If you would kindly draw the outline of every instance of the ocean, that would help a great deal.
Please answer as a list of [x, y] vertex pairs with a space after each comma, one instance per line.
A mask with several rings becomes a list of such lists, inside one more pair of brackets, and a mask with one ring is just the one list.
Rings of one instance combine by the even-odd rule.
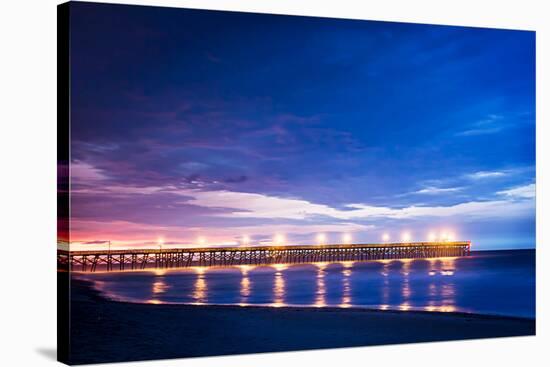
[[314, 307], [355, 307], [384, 310], [458, 312], [535, 318], [535, 250], [505, 250], [507, 251], [474, 252], [468, 257], [450, 257], [427, 259], [382, 260], [361, 262], [357, 261], [307, 264], [217, 267], [210, 268], [202, 267], [99, 273], [73, 273], [73, 277], [89, 281], [108, 298], [121, 301], [156, 304], [206, 304], [261, 305], [274, 307], [291, 306]]

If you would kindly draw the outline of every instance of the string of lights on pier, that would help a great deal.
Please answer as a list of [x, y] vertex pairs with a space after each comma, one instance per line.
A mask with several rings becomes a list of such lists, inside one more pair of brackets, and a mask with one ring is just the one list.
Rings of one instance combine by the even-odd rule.
[[[430, 242], [450, 242], [455, 241], [457, 237], [453, 231], [445, 231], [437, 232], [433, 231], [428, 233], [426, 239]], [[388, 232], [384, 232], [381, 236], [382, 243], [388, 243], [393, 242], [397, 243], [401, 242], [405, 243], [413, 241], [413, 237], [412, 233], [408, 231], [404, 231], [395, 237]], [[275, 246], [281, 246], [289, 244], [285, 235], [281, 233], [278, 233], [272, 236], [271, 244]], [[320, 245], [328, 244], [330, 239], [328, 235], [324, 233], [319, 233], [315, 235], [313, 244]], [[351, 233], [343, 233], [337, 242], [344, 244], [352, 244], [354, 239]], [[246, 246], [250, 245], [252, 241], [250, 235], [242, 235], [239, 239], [239, 244]], [[205, 246], [209, 244], [207, 238], [204, 236], [198, 236], [195, 243], [201, 246]], [[164, 239], [160, 236], [157, 241], [158, 246], [161, 247], [164, 243]]]

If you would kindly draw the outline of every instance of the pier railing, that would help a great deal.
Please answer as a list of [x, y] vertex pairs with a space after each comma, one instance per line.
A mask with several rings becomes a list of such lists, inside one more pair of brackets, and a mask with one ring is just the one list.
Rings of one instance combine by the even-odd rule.
[[136, 270], [150, 268], [174, 268], [196, 266], [220, 266], [286, 264], [320, 262], [377, 260], [467, 256], [470, 254], [471, 241], [454, 241], [452, 242], [422, 242], [379, 244], [345, 244], [290, 246], [213, 247], [150, 249], [75, 251], [68, 251], [58, 250], [58, 268], [64, 270], [81, 271], [86, 272]]

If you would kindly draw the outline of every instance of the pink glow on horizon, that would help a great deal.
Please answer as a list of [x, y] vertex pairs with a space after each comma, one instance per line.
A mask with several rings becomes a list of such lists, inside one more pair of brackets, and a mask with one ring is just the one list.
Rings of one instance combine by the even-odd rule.
[[[194, 227], [164, 226], [124, 221], [114, 221], [106, 222], [77, 219], [72, 219], [71, 224], [71, 250], [94, 250], [107, 249], [110, 240], [112, 249], [147, 248], [158, 248], [158, 239], [163, 238], [163, 248], [180, 247], [188, 247], [237, 246], [242, 245], [242, 233], [248, 233], [248, 245], [272, 245], [274, 240], [273, 234], [284, 233], [302, 234], [310, 238], [309, 234], [321, 231], [332, 232], [358, 232], [365, 227], [347, 224], [331, 225], [265, 225], [238, 227]], [[205, 238], [204, 243], [200, 243], [199, 238]]]

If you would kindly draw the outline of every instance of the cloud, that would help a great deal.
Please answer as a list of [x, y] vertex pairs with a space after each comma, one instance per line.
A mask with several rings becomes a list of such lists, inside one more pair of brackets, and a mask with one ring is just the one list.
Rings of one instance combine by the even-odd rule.
[[[207, 236], [209, 245], [238, 245], [240, 235], [246, 234], [254, 239], [254, 243], [269, 243], [274, 233], [286, 234], [291, 243], [310, 243], [315, 233], [323, 232], [336, 237], [341, 233], [361, 233], [368, 232], [391, 221], [415, 221], [419, 226], [439, 220], [464, 222], [491, 219], [503, 220], [535, 217], [535, 185], [531, 184], [498, 191], [494, 200], [476, 201], [467, 201], [451, 205], [424, 205], [420, 204], [398, 207], [371, 205], [359, 201], [336, 207], [328, 204], [318, 203], [298, 197], [285, 197], [260, 193], [231, 191], [214, 188], [197, 188], [189, 183], [178, 185], [142, 186], [117, 184], [106, 176], [103, 171], [78, 161], [72, 177], [79, 181], [87, 180], [87, 184], [72, 190], [73, 197], [80, 205], [80, 216], [73, 217], [71, 223], [71, 243], [76, 242], [72, 249], [107, 246], [103, 240], [110, 239], [117, 248], [147, 246], [161, 235], [165, 240], [164, 244], [194, 246], [198, 236]], [[428, 186], [418, 192], [429, 194], [458, 191], [461, 187], [445, 187]], [[497, 171], [491, 172], [480, 171], [475, 173], [475, 177], [493, 177]], [[149, 203], [160, 203], [171, 210], [159, 212]], [[101, 216], [89, 215], [101, 211]], [[94, 203], [101, 203], [100, 207], [93, 207]]]
[[473, 136], [491, 134], [497, 133], [503, 130], [509, 126], [499, 122], [505, 118], [503, 116], [494, 114], [490, 114], [484, 119], [478, 121], [470, 125], [470, 128], [456, 133], [456, 136]]
[[395, 219], [411, 219], [427, 217], [434, 217], [439, 218], [457, 216], [455, 217], [486, 218], [499, 218], [520, 216], [529, 214], [534, 208], [533, 203], [525, 201], [495, 200], [491, 201], [472, 201], [449, 206], [413, 206], [397, 209], [375, 207], [356, 204], [351, 206], [357, 209], [354, 214], [361, 217], [383, 217]]
[[497, 194], [513, 198], [535, 198], [536, 194], [536, 185], [534, 184], [530, 184], [526, 185], [510, 189], [497, 192]]
[[443, 193], [454, 192], [462, 190], [462, 188], [460, 187], [440, 188], [431, 186], [414, 192], [411, 194], [426, 194], [430, 195]]
[[209, 191], [185, 190], [185, 195], [191, 197], [188, 203], [199, 206], [211, 208], [222, 208], [226, 210], [215, 215], [242, 218], [279, 218], [299, 220], [309, 219], [318, 216], [325, 216], [340, 220], [395, 219], [411, 219], [425, 217], [448, 217], [452, 216], [485, 217], [510, 217], [527, 214], [529, 210], [534, 208], [533, 203], [529, 202], [512, 200], [473, 201], [447, 206], [411, 206], [400, 208], [394, 208], [368, 205], [360, 203], [345, 205], [345, 209], [337, 209], [327, 205], [312, 203], [305, 200], [264, 195], [260, 194], [223, 191]]
[[[174, 204], [186, 204], [211, 209], [211, 216], [219, 217], [269, 219], [310, 220], [320, 216], [339, 220], [398, 219], [411, 219], [425, 217], [447, 217], [452, 216], [485, 217], [510, 217], [527, 214], [529, 209], [534, 209], [534, 202], [516, 199], [534, 198], [534, 184], [523, 187], [497, 192], [506, 199], [483, 201], [472, 201], [446, 206], [427, 206], [415, 205], [399, 208], [383, 206], [375, 206], [362, 203], [352, 203], [344, 205], [342, 209], [323, 204], [314, 203], [304, 199], [275, 196], [257, 193], [238, 192], [223, 190], [201, 190], [170, 185], [164, 186], [151, 186], [137, 187], [126, 185], [104, 185], [73, 190], [73, 194], [92, 195], [121, 196], [166, 194], [186, 198], [182, 201], [174, 198]], [[439, 189], [435, 188], [427, 188], [425, 193], [437, 192], [442, 190], [453, 191], [458, 188]]]
[[131, 195], [146, 195], [159, 194], [169, 192], [175, 193], [175, 188], [172, 186], [147, 186], [113, 185], [103, 185], [105, 186], [95, 187], [89, 186], [84, 188], [72, 189], [71, 194], [106, 195], [120, 196]]
[[[188, 198], [186, 203], [214, 209], [208, 216], [215, 221], [205, 221], [198, 225], [160, 225], [120, 220], [113, 221], [109, 220], [73, 219], [72, 224], [71, 241], [77, 244], [70, 247], [75, 250], [89, 246], [100, 232], [102, 239], [110, 238], [116, 248], [150, 246], [150, 240], [162, 235], [166, 244], [194, 245], [198, 236], [206, 236], [209, 245], [235, 245], [243, 234], [251, 236], [255, 243], [270, 243], [272, 234], [279, 233], [286, 234], [293, 243], [307, 242], [309, 237], [316, 233], [360, 233], [374, 229], [378, 226], [364, 221], [390, 219], [406, 220], [437, 219], [454, 217], [462, 220], [496, 218], [503, 219], [534, 216], [535, 202], [529, 193], [535, 188], [530, 186], [500, 192], [504, 199], [485, 201], [473, 201], [447, 206], [410, 206], [402, 208], [393, 208], [360, 204], [347, 204], [343, 210], [298, 199], [276, 197], [259, 194], [222, 191], [203, 191], [188, 189], [151, 189], [141, 191], [125, 188], [124, 195], [152, 195], [145, 192], [171, 192], [176, 195]], [[230, 220], [247, 218], [250, 222], [219, 225], [222, 218]], [[112, 193], [117, 191], [111, 187], [107, 192]], [[267, 219], [262, 222], [253, 221], [256, 219]], [[98, 241], [96, 246], [106, 246]], [[308, 237], [300, 240], [299, 235]]]
[[503, 130], [503, 127], [494, 127], [490, 128], [487, 128], [471, 129], [460, 132], [455, 135], [460, 136], [466, 136], [464, 137], [471, 136], [475, 136], [491, 134], [497, 133]]
[[248, 180], [248, 177], [244, 175], [240, 175], [242, 176], [234, 177], [230, 177], [225, 179], [224, 182], [229, 183], [240, 183], [244, 182]]
[[82, 161], [77, 160], [70, 163], [70, 168], [71, 174], [71, 178], [84, 182], [97, 181], [104, 180], [108, 178], [103, 171], [97, 168], [92, 165]]
[[217, 191], [181, 190], [179, 193], [192, 198], [187, 203], [203, 207], [224, 209], [231, 210], [218, 214], [222, 216], [232, 216], [242, 218], [278, 218], [302, 220], [314, 216], [327, 216], [342, 219], [350, 219], [339, 215], [340, 211], [329, 206], [321, 204], [317, 204], [304, 200], [292, 198], [285, 198], [255, 193], [248, 193], [227, 191], [223, 190]]
[[90, 240], [92, 241], [88, 241], [82, 242], [82, 244], [87, 245], [94, 245], [109, 244], [109, 240]]
[[[107, 184], [106, 175], [100, 170], [86, 163], [77, 161], [73, 164], [72, 173], [76, 181], [90, 180], [95, 181], [105, 181], [100, 185], [89, 186], [73, 190], [73, 194], [80, 195], [128, 196], [137, 195], [175, 195], [174, 204], [184, 204], [210, 209], [209, 215], [215, 217], [268, 219], [311, 220], [320, 217], [330, 218], [341, 221], [377, 219], [411, 219], [425, 217], [447, 217], [451, 216], [486, 217], [509, 217], [528, 214], [528, 210], [534, 210], [534, 201], [521, 200], [535, 197], [535, 184], [497, 192], [503, 199], [484, 201], [471, 201], [445, 206], [429, 206], [415, 205], [404, 207], [375, 206], [362, 203], [349, 203], [339, 208], [294, 197], [283, 197], [256, 193], [221, 190], [205, 190], [172, 185], [158, 186], [139, 186]], [[440, 188], [430, 186], [415, 192], [421, 194], [434, 194], [458, 191], [459, 187]], [[503, 171], [480, 171], [469, 175], [473, 178], [478, 179], [503, 176]]]
[[507, 173], [500, 171], [480, 171], [470, 174], [466, 176], [471, 179], [477, 180], [489, 178], [493, 178], [505, 176]]
[[182, 163], [179, 165], [182, 169], [192, 171], [198, 171], [203, 170], [209, 168], [209, 165], [201, 162], [197, 162], [191, 161], [190, 162], [186, 162]]

